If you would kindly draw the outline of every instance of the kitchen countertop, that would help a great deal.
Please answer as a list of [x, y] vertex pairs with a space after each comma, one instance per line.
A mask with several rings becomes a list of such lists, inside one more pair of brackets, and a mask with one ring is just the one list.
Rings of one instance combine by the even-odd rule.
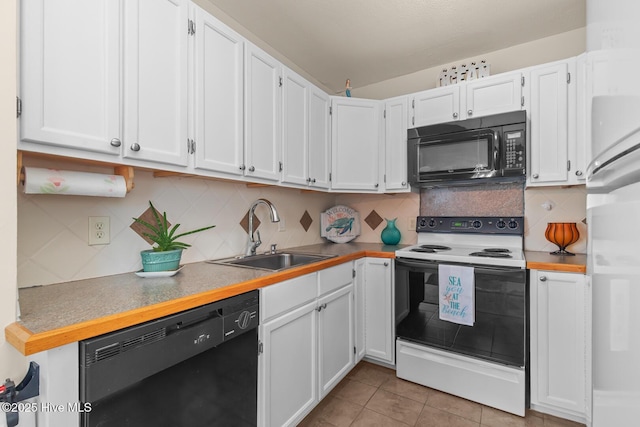
[[577, 254], [574, 256], [564, 256], [552, 255], [547, 252], [529, 251], [525, 251], [525, 256], [527, 269], [547, 270], [554, 271], [578, 273], [586, 273], [586, 254]]
[[386, 246], [382, 244], [352, 242], [344, 244], [326, 243], [293, 248], [285, 251], [331, 255], [337, 256], [319, 262], [276, 272], [199, 262], [184, 265], [180, 272], [173, 277], [157, 278], [141, 278], [132, 273], [128, 273], [57, 284], [19, 289], [21, 320], [5, 327], [5, 338], [24, 355], [28, 355], [124, 328], [246, 292], [366, 256], [395, 258], [394, 251], [402, 246]]

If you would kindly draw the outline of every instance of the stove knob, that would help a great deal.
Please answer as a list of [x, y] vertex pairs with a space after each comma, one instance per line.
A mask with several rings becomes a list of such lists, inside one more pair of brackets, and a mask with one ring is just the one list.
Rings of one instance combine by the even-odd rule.
[[506, 222], [503, 220], [498, 220], [496, 224], [496, 227], [499, 229], [504, 229], [506, 226]]
[[474, 220], [472, 223], [472, 227], [475, 229], [478, 229], [482, 227], [482, 222], [478, 220]]
[[425, 218], [421, 218], [419, 221], [419, 226], [420, 228], [424, 228], [425, 227], [427, 223]]
[[518, 226], [518, 222], [512, 219], [508, 223], [508, 227], [511, 229], [517, 229], [519, 225]]
[[428, 225], [431, 229], [432, 228], [436, 226], [436, 222], [435, 219], [431, 218], [429, 221]]

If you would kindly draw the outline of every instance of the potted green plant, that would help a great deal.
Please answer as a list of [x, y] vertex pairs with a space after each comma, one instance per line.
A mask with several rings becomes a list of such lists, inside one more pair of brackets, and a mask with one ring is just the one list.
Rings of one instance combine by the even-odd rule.
[[165, 211], [161, 216], [153, 205], [151, 201], [148, 201], [156, 224], [150, 223], [140, 218], [133, 218], [133, 220], [145, 227], [148, 231], [141, 233], [154, 242], [155, 246], [151, 249], [142, 251], [141, 255], [144, 272], [170, 271], [178, 269], [180, 262], [182, 251], [192, 245], [183, 242], [177, 241], [178, 238], [210, 229], [216, 226], [213, 225], [182, 233], [176, 235], [179, 224], [171, 226], [167, 220], [167, 215]]

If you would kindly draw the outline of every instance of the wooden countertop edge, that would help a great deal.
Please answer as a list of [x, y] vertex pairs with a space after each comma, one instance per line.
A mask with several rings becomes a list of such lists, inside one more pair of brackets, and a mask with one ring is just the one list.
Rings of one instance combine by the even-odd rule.
[[575, 273], [579, 273], [586, 274], [586, 265], [576, 264], [565, 264], [542, 262], [535, 262], [527, 261], [527, 269], [545, 270], [550, 271], [555, 271]]
[[382, 252], [365, 250], [342, 256], [338, 256], [316, 263], [286, 270], [254, 279], [196, 294], [116, 314], [95, 319], [40, 333], [34, 333], [18, 322], [12, 323], [5, 328], [5, 337], [7, 341], [25, 356], [121, 329], [169, 315], [273, 284], [364, 257], [395, 258], [395, 254], [391, 252]]

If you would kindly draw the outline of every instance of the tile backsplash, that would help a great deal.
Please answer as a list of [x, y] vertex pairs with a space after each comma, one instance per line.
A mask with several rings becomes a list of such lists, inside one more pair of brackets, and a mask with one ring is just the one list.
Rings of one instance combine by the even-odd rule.
[[[397, 194], [384, 195], [372, 194], [344, 194], [336, 196], [336, 204], [346, 205], [359, 212], [362, 223], [361, 228], [361, 235], [355, 239], [356, 242], [381, 243], [381, 233], [386, 225], [386, 221], [371, 221], [367, 222], [366, 219], [373, 211], [383, 219], [392, 219], [397, 218], [396, 225], [401, 233], [401, 240], [399, 244], [415, 244], [417, 240], [417, 235], [415, 231], [415, 223], [412, 228], [409, 227], [419, 213], [420, 197], [418, 193], [401, 193]], [[370, 224], [377, 225], [374, 229]]]
[[587, 225], [584, 221], [586, 217], [586, 198], [587, 192], [585, 186], [575, 186], [566, 188], [554, 187], [546, 187], [530, 188], [525, 191], [525, 250], [551, 252], [559, 249], [556, 245], [547, 241], [544, 235], [548, 222], [576, 222], [581, 238], [566, 249], [570, 252], [577, 253], [586, 253], [587, 245]]
[[[75, 196], [29, 195], [18, 192], [18, 287], [50, 284], [135, 271], [141, 268], [139, 252], [151, 247], [130, 228], [133, 219], [146, 210], [150, 199], [159, 211], [167, 211], [168, 220], [174, 224], [181, 223], [180, 229], [185, 231], [213, 224], [215, 229], [180, 238], [193, 246], [183, 253], [182, 261], [186, 263], [238, 255], [245, 250], [247, 235], [240, 223], [252, 202], [261, 197], [270, 200], [276, 207], [284, 223], [285, 232], [279, 232], [278, 224], [270, 223], [268, 210], [262, 205], [255, 210], [261, 222], [259, 229], [263, 243], [259, 250], [268, 250], [272, 242], [283, 248], [324, 242], [319, 233], [320, 213], [334, 205], [336, 195], [276, 187], [249, 187], [245, 184], [192, 178], [154, 178], [151, 172], [135, 170], [135, 187], [124, 199]], [[111, 230], [110, 245], [88, 246], [88, 216], [109, 216]], [[300, 221], [303, 217], [311, 224], [306, 231]], [[108, 173], [106, 169], [96, 168], [95, 172]]]
[[[214, 229], [184, 237], [184, 241], [193, 246], [183, 253], [183, 262], [188, 263], [238, 255], [245, 250], [247, 234], [240, 224], [251, 203], [261, 197], [269, 199], [276, 206], [283, 221], [284, 231], [280, 232], [278, 225], [270, 222], [268, 211], [263, 207], [258, 207], [256, 214], [261, 223], [259, 228], [263, 244], [259, 250], [266, 250], [274, 243], [283, 248], [326, 242], [320, 235], [320, 213], [335, 205], [347, 205], [359, 212], [362, 222], [358, 242], [381, 243], [380, 235], [386, 224], [385, 220], [365, 222], [366, 218], [397, 219], [396, 225], [403, 235], [400, 244], [415, 244], [417, 239], [414, 224], [416, 215], [457, 215], [462, 205], [473, 206], [472, 215], [521, 215], [524, 207], [525, 225], [525, 250], [552, 251], [557, 248], [543, 237], [548, 222], [577, 222], [581, 240], [568, 248], [571, 252], [586, 253], [586, 225], [581, 221], [585, 218], [586, 192], [585, 187], [517, 189], [502, 187], [499, 192], [469, 194], [468, 190], [446, 189], [388, 195], [308, 192], [280, 187], [249, 187], [243, 183], [190, 178], [154, 178], [153, 173], [135, 169], [135, 188], [124, 198], [107, 198], [76, 196], [30, 195], [18, 191], [18, 287], [43, 285], [136, 271], [141, 268], [139, 251], [150, 248], [148, 244], [130, 228], [133, 220], [148, 208], [149, 199], [161, 211], [167, 211], [169, 222], [181, 224], [181, 231], [216, 224]], [[111, 229], [109, 245], [88, 246], [88, 216], [109, 216]], [[82, 167], [87, 172], [111, 173], [109, 169], [97, 167]], [[50, 163], [37, 161], [29, 166], [52, 167]], [[74, 169], [68, 165], [56, 163], [55, 168]]]

